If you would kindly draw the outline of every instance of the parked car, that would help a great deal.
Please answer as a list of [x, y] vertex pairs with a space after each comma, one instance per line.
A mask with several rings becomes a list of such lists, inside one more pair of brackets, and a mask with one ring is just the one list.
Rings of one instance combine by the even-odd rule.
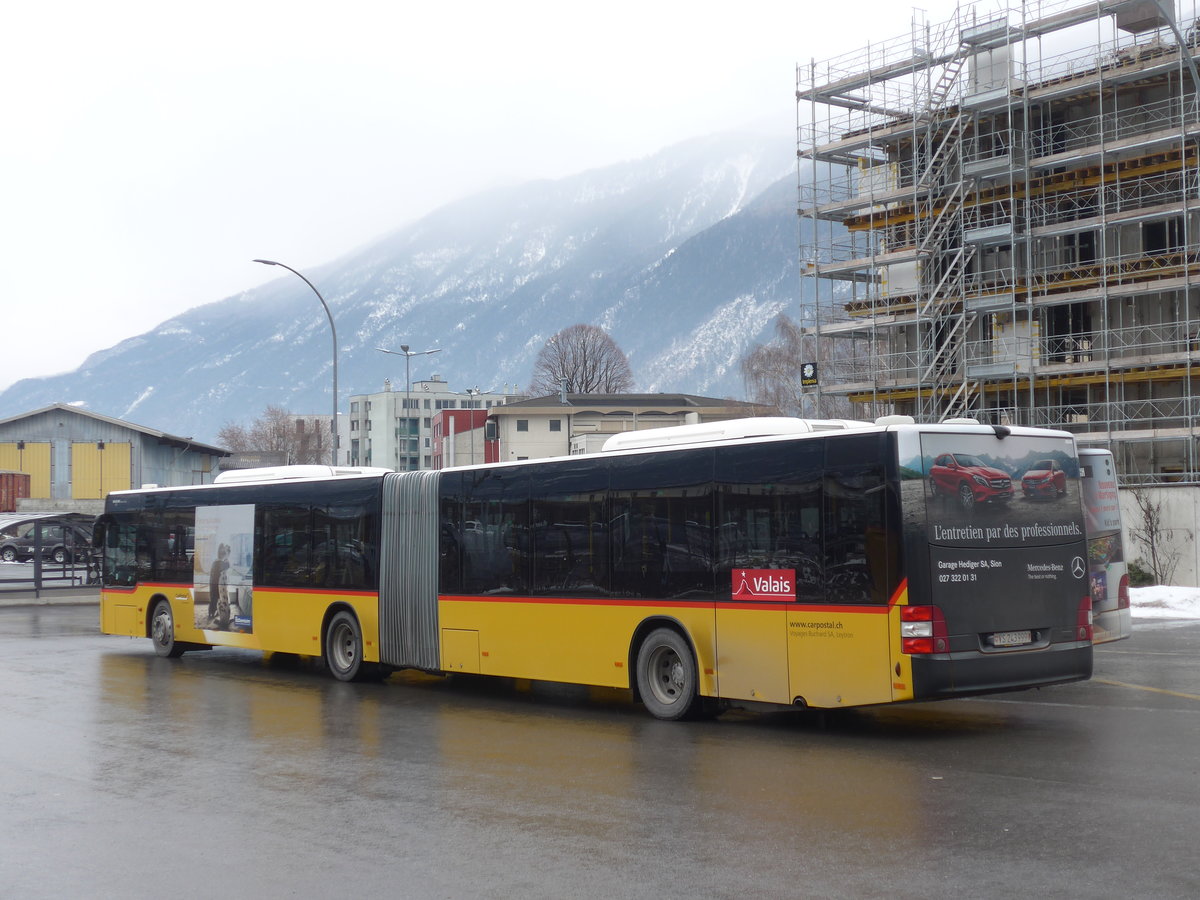
[[1035, 462], [1021, 478], [1021, 486], [1025, 498], [1044, 497], [1058, 497], [1066, 494], [1066, 474], [1062, 467], [1057, 461], [1046, 459]]
[[964, 510], [972, 509], [977, 503], [1007, 503], [1014, 494], [1010, 474], [988, 465], [977, 457], [966, 453], [943, 453], [936, 457], [930, 470], [930, 490], [933, 497], [954, 498]]
[[86, 560], [90, 551], [92, 536], [92, 520], [88, 517], [70, 514], [14, 515], [9, 514], [0, 519], [0, 560], [7, 562], [25, 562], [33, 559], [39, 531], [43, 558], [61, 564]]

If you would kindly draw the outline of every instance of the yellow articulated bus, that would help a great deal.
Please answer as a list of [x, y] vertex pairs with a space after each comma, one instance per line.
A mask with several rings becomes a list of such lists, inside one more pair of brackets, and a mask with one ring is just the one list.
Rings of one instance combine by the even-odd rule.
[[[343, 680], [378, 678], [400, 667], [627, 688], [658, 718], [675, 719], [750, 702], [824, 708], [936, 699], [1088, 679], [1092, 666], [1091, 599], [1076, 449], [1069, 433], [982, 425], [967, 420], [920, 426], [905, 416], [870, 423], [769, 418], [618, 434], [596, 455], [405, 473], [311, 467], [231, 473], [212, 485], [114, 492], [98, 525], [97, 545], [103, 548], [102, 631], [150, 638], [161, 656], [221, 645], [323, 657], [332, 675]], [[1064, 471], [1063, 491], [1026, 499], [1012, 485], [1035, 462], [1049, 459]]]

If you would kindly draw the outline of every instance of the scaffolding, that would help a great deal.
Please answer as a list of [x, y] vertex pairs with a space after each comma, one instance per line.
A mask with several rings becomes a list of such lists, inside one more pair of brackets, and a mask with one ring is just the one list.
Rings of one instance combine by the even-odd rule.
[[1073, 431], [1081, 443], [1112, 448], [1125, 483], [1200, 482], [1200, 174], [1197, 54], [1200, 50], [1200, 23], [1192, 0], [1029, 0], [1006, 8], [987, 3], [963, 5], [945, 22], [931, 23], [917, 10], [908, 35], [796, 69], [802, 276], [813, 281], [802, 321], [820, 375], [811, 395], [816, 405], [846, 404], [861, 418], [904, 412], [928, 423], [965, 415], [989, 423], [1049, 426]]

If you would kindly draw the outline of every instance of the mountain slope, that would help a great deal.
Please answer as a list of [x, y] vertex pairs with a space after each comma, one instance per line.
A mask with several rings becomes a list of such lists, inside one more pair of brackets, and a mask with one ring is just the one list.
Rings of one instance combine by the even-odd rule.
[[[554, 181], [536, 182], [461, 200], [330, 264], [304, 272], [328, 300], [338, 328], [340, 397], [379, 390], [385, 377], [403, 383], [403, 363], [373, 348], [442, 348], [442, 354], [413, 360], [413, 380], [439, 371], [455, 388], [519, 389], [528, 383], [534, 358], [545, 340], [559, 329], [581, 321], [602, 324], [629, 356], [639, 390], [741, 395], [737, 363], [751, 342], [767, 337], [773, 317], [797, 301], [794, 151], [787, 140], [725, 135], [683, 143], [650, 157]], [[270, 402], [300, 412], [324, 412], [329, 406], [331, 343], [327, 321], [307, 286], [288, 272], [286, 277], [219, 302], [196, 308], [90, 357], [75, 373], [18, 382], [0, 395], [0, 417], [59, 401], [83, 403], [95, 411], [210, 441], [224, 422], [250, 420]]]

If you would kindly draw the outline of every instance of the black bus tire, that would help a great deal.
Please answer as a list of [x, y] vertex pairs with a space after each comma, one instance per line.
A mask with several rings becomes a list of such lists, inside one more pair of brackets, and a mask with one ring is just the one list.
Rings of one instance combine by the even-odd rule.
[[363, 661], [363, 640], [360, 626], [355, 616], [346, 610], [341, 610], [330, 619], [325, 636], [325, 662], [332, 675], [340, 681], [355, 681], [367, 676], [369, 669]]
[[173, 615], [170, 603], [167, 599], [159, 599], [153, 606], [151, 614], [151, 629], [150, 633], [155, 649], [156, 654], [162, 657], [177, 658], [185, 651], [186, 645], [175, 640]]
[[638, 650], [636, 668], [638, 688], [642, 703], [654, 717], [665, 720], [679, 720], [694, 714], [698, 706], [698, 671], [695, 658], [687, 641], [677, 632], [669, 628], [658, 628], [651, 632], [642, 642]]

